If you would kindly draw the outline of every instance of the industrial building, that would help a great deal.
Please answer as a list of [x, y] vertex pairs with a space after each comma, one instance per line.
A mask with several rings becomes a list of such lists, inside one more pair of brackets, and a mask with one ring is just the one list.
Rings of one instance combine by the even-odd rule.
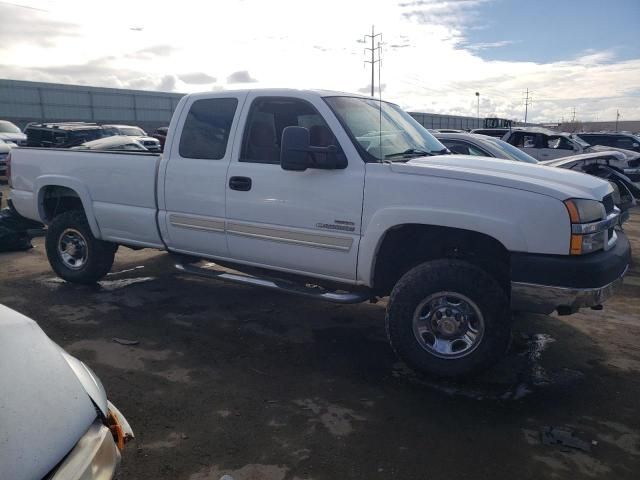
[[0, 119], [11, 121], [22, 128], [29, 122], [82, 121], [106, 124], [130, 124], [137, 125], [149, 131], [159, 127], [168, 125], [172, 114], [183, 94], [73, 85], [69, 85], [23, 81], [0, 79]]
[[450, 129], [469, 130], [483, 127], [483, 119], [477, 117], [459, 116], [442, 114], [438, 114], [418, 112], [409, 112], [410, 115], [423, 126], [428, 129]]
[[[23, 128], [28, 122], [83, 121], [110, 124], [134, 124], [151, 131], [159, 127], [168, 125], [172, 114], [183, 94], [85, 86], [0, 79], [0, 119], [8, 120]], [[430, 129], [446, 128], [469, 129], [482, 127], [482, 118], [413, 112], [411, 114], [420, 124]]]

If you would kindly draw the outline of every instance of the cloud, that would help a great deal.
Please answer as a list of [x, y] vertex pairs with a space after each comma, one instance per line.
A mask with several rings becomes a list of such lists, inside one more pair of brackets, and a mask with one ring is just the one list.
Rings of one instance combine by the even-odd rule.
[[466, 48], [471, 51], [476, 52], [483, 50], [494, 48], [498, 48], [510, 45], [518, 42], [510, 40], [501, 40], [503, 41], [487, 42], [480, 42], [472, 44], [467, 45]]
[[17, 5], [1, 3], [0, 8], [0, 50], [5, 50], [12, 46], [20, 44], [34, 44], [41, 47], [52, 47], [58, 39], [66, 37], [76, 37], [80, 34], [79, 25], [50, 19], [43, 15], [41, 10]]
[[176, 81], [176, 77], [172, 75], [165, 75], [161, 80], [157, 87], [159, 91], [171, 92], [175, 91]]
[[133, 53], [126, 55], [130, 58], [147, 59], [151, 59], [155, 57], [167, 57], [178, 51], [179, 49], [171, 45], [165, 44], [159, 44], [140, 49]]
[[[371, 85], [370, 82], [367, 86], [360, 88], [357, 89], [357, 92], [363, 94], [370, 95], [371, 93]], [[386, 87], [386, 83], [382, 83], [380, 87], [381, 87], [381, 91], [385, 92]], [[377, 85], [375, 85], [374, 88], [374, 96], [378, 94], [379, 90]]]
[[237, 71], [233, 73], [227, 77], [227, 83], [233, 84], [236, 83], [253, 83], [258, 81], [251, 77], [247, 70], [243, 70], [241, 71]]
[[207, 84], [214, 83], [218, 80], [216, 78], [202, 72], [195, 72], [191, 73], [188, 73], [177, 76], [182, 81], [188, 84]]

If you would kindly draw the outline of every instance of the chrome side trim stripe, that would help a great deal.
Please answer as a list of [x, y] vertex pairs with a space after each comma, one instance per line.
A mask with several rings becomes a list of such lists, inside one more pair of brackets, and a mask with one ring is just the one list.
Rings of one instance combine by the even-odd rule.
[[293, 244], [345, 251], [349, 251], [353, 243], [353, 239], [349, 237], [341, 237], [299, 232], [296, 231], [242, 224], [228, 222], [226, 231], [230, 234]]
[[177, 227], [198, 230], [224, 233], [225, 229], [225, 222], [222, 220], [214, 220], [175, 214], [171, 214], [169, 218], [171, 225]]

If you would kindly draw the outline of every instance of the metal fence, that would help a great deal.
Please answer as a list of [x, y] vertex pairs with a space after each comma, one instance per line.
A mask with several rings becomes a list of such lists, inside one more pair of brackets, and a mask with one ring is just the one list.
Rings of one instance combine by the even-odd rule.
[[183, 94], [69, 85], [0, 79], [0, 119], [12, 121], [22, 128], [29, 122], [83, 121], [107, 124], [131, 124], [140, 126], [151, 131], [161, 126], [167, 126], [178, 103]]

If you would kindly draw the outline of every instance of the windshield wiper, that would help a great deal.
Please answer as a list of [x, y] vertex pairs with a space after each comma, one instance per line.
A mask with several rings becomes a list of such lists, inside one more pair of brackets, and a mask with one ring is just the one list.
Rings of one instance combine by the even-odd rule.
[[428, 152], [423, 150], [412, 148], [410, 148], [402, 152], [399, 152], [385, 155], [385, 158], [404, 157], [408, 157], [406, 158], [417, 156], [434, 156], [434, 153]]

